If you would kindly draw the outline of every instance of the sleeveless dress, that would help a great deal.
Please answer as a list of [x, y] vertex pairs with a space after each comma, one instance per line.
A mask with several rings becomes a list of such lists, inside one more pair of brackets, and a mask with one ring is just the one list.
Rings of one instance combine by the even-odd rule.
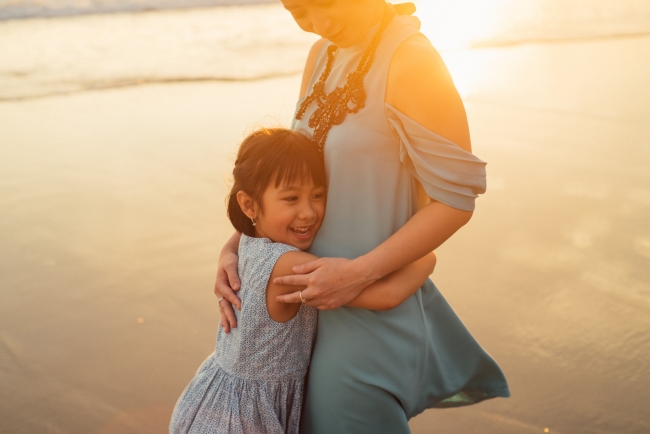
[[266, 305], [266, 286], [275, 264], [281, 255], [297, 248], [262, 238], [254, 238], [242, 235], [239, 247], [239, 272], [241, 288], [238, 294], [242, 302], [242, 311], [236, 312], [238, 327], [227, 334], [219, 327], [215, 351], [203, 362], [195, 376], [180, 397], [173, 412], [169, 430], [173, 434], [273, 434], [298, 433], [303, 396], [305, 375], [308, 367], [317, 319], [317, 310], [303, 304], [295, 317], [285, 323], [277, 323], [269, 317]]
[[[408, 420], [428, 408], [458, 406], [476, 403], [487, 398], [510, 396], [507, 382], [499, 367], [472, 337], [430, 279], [417, 292], [397, 308], [382, 312], [346, 307], [319, 312], [317, 333], [309, 372], [301, 429], [301, 434], [372, 433], [409, 433]], [[385, 92], [390, 61], [398, 45], [419, 32], [419, 19], [411, 16], [396, 16], [385, 30], [364, 83], [367, 94], [366, 106], [330, 130], [324, 150], [325, 165], [328, 178], [327, 212], [310, 252], [321, 257], [356, 258], [374, 249], [404, 225], [418, 211], [418, 203], [427, 196], [457, 209], [473, 211], [475, 198], [485, 191], [485, 163], [453, 143], [425, 128], [385, 102]], [[365, 41], [355, 46], [337, 50], [325, 91], [329, 92], [345, 83], [346, 74], [355, 70], [362, 54], [375, 34], [371, 31]], [[309, 93], [325, 67], [330, 43], [326, 41], [318, 56], [308, 89]], [[292, 128], [314, 134], [307, 121], [317, 106], [314, 102], [299, 121], [294, 119]]]

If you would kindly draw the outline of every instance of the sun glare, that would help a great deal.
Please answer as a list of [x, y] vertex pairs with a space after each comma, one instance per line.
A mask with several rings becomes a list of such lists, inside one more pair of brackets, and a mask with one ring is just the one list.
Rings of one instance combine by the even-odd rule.
[[494, 36], [502, 19], [503, 7], [511, 0], [457, 0], [451, 1], [429, 0], [416, 1], [417, 13], [422, 22], [422, 31], [440, 51], [462, 48], [466, 48], [473, 44]]
[[443, 57], [456, 85], [461, 97], [465, 98], [471, 94], [485, 73], [485, 69], [477, 67], [477, 56], [466, 49], [495, 37], [503, 20], [503, 9], [510, 0], [456, 0], [452, 1], [432, 0], [421, 0], [416, 2], [417, 14], [422, 23], [421, 31], [426, 35]]

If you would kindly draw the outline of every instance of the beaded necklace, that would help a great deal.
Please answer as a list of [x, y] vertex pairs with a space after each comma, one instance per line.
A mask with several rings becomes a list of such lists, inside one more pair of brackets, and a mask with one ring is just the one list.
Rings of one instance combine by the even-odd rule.
[[319, 79], [314, 85], [311, 92], [302, 103], [296, 115], [296, 119], [300, 120], [311, 103], [315, 101], [318, 106], [309, 119], [308, 124], [313, 130], [313, 139], [322, 155], [329, 130], [335, 125], [340, 125], [348, 113], [355, 113], [365, 106], [366, 93], [363, 87], [363, 81], [373, 61], [375, 52], [383, 32], [390, 22], [394, 14], [390, 13], [388, 6], [385, 11], [379, 28], [368, 47], [364, 52], [356, 69], [347, 75], [345, 84], [341, 87], [337, 87], [328, 94], [324, 92], [325, 83], [331, 71], [334, 58], [334, 54], [338, 47], [334, 45], [329, 46], [327, 52], [328, 58], [326, 66]]

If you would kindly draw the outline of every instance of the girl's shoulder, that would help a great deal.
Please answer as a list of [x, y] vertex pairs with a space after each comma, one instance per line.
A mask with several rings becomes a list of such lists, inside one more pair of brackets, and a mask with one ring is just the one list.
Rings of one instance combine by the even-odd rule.
[[282, 243], [277, 243], [267, 238], [262, 238], [252, 237], [242, 234], [240, 239], [239, 248], [239, 256], [267, 256], [274, 253], [277, 255], [281, 255], [287, 252], [300, 252], [300, 250], [293, 246]]
[[293, 250], [285, 253], [278, 259], [272, 273], [278, 275], [273, 277], [284, 276], [294, 274], [292, 270], [293, 266], [299, 265], [318, 259], [318, 257], [309, 253], [299, 250]]
[[317, 258], [315, 256], [300, 250], [296, 247], [281, 243], [276, 243], [267, 238], [263, 238], [249, 237], [242, 233], [239, 246], [239, 252], [240, 264], [248, 263], [250, 267], [257, 268], [262, 265], [267, 269], [271, 268], [274, 275], [269, 280], [277, 276], [292, 274], [292, 270], [293, 266], [305, 263]]

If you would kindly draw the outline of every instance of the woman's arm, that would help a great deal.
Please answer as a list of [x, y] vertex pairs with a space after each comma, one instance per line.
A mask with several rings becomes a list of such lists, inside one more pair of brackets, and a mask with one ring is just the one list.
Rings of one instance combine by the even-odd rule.
[[239, 310], [241, 310], [241, 302], [234, 291], [240, 290], [240, 282], [238, 274], [238, 248], [241, 235], [239, 232], [235, 232], [225, 244], [222, 249], [220, 255], [214, 289], [215, 296], [225, 299], [218, 302], [221, 316], [221, 323], [226, 333], [229, 333], [231, 328], [237, 327], [236, 317], [234, 313], [233, 304]]
[[[433, 251], [422, 258], [378, 280], [366, 288], [360, 295], [350, 302], [346, 306], [377, 310], [387, 310], [398, 306], [419, 289], [433, 272], [437, 259]], [[283, 303], [276, 300], [281, 296], [303, 290], [291, 285], [279, 285], [273, 282], [276, 277], [290, 275], [294, 266], [318, 259], [317, 257], [308, 253], [295, 251], [286, 253], [279, 258], [274, 267], [267, 286], [266, 299], [267, 309], [270, 317], [277, 322], [286, 322], [295, 316], [299, 310], [301, 301], [299, 299], [294, 303]]]
[[[296, 275], [279, 278], [276, 282], [286, 284], [305, 285], [303, 296], [310, 300], [308, 304], [324, 309], [336, 308], [348, 303], [359, 295], [367, 286], [384, 276], [417, 260], [437, 248], [470, 220], [473, 212], [456, 209], [435, 200], [420, 210], [401, 228], [383, 243], [367, 254], [352, 260], [337, 258], [323, 258], [293, 268]], [[416, 35], [403, 43], [396, 51], [391, 62], [388, 78], [386, 102], [424, 127], [470, 151], [471, 147], [467, 120], [463, 104], [444, 63], [436, 51], [423, 36]], [[298, 297], [295, 293], [281, 297], [282, 301], [293, 302]]]
[[387, 310], [398, 306], [419, 289], [433, 272], [437, 259], [435, 253], [431, 252], [415, 262], [380, 279], [363, 290], [360, 295], [350, 302], [346, 306], [364, 308], [372, 310]]
[[[384, 276], [417, 260], [436, 249], [471, 219], [472, 212], [455, 209], [439, 202], [432, 202], [419, 211], [401, 228], [384, 242], [367, 254], [352, 260], [341, 258], [322, 258], [293, 268], [294, 275], [279, 277], [274, 280], [276, 284], [305, 286], [302, 296], [308, 300], [307, 304], [322, 310], [338, 308], [352, 301], [368, 286]], [[279, 297], [280, 302], [293, 303], [299, 301], [298, 292]]]

